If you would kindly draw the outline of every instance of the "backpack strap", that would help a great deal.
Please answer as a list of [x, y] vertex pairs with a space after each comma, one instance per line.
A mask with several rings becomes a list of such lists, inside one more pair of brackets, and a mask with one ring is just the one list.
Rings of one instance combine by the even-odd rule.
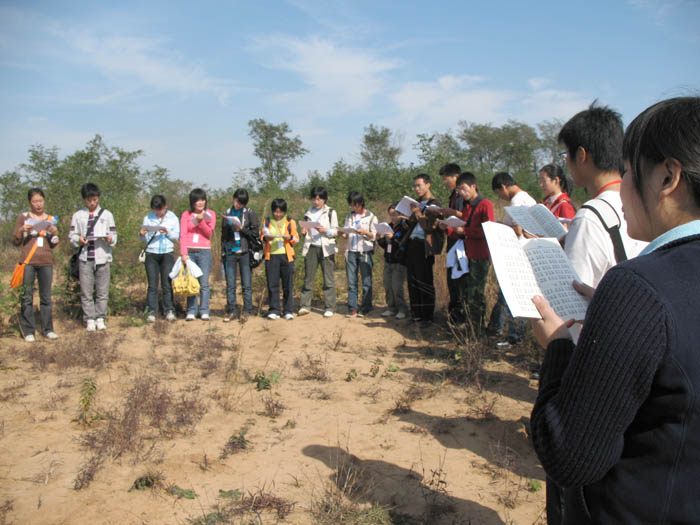
[[476, 209], [479, 204], [483, 199], [483, 197], [479, 194], [476, 199], [469, 203], [471, 207], [470, 214], [466, 222], [465, 228], [469, 228], [470, 227], [472, 219]]
[[[590, 201], [581, 207], [593, 211], [598, 218], [610, 237], [613, 245], [616, 264], [627, 260], [627, 257], [620, 231], [621, 227], [621, 221], [619, 215], [613, 206], [607, 201], [601, 198], [597, 198]], [[600, 210], [591, 204], [598, 201], [604, 202], [611, 211], [618, 223], [609, 227]], [[606, 212], [609, 219], [613, 218], [610, 212]]]

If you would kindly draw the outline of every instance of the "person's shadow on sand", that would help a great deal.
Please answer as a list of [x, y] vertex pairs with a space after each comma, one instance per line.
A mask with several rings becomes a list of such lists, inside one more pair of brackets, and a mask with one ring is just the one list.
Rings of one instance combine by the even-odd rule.
[[475, 502], [450, 496], [447, 492], [439, 472], [432, 473], [431, 479], [425, 479], [420, 473], [380, 460], [363, 460], [339, 447], [319, 445], [310, 445], [303, 448], [304, 455], [319, 460], [335, 472], [330, 477], [330, 482], [352, 501], [359, 503], [378, 503], [414, 520], [409, 523], [455, 523], [492, 525], [505, 523], [496, 512]]
[[[519, 476], [544, 480], [544, 473], [535, 456], [534, 450], [527, 437], [525, 423], [522, 419], [517, 421], [504, 421], [494, 416], [488, 419], [473, 418], [468, 416], [442, 417], [411, 410], [398, 416], [399, 420], [425, 429], [433, 435], [444, 447], [454, 449], [467, 449], [484, 458], [490, 463], [509, 470]], [[482, 434], [487, 434], [490, 439], [484, 439]]]

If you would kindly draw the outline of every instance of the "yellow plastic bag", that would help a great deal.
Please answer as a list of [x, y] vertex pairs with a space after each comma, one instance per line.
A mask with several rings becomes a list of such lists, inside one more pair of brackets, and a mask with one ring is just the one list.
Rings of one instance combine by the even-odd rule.
[[200, 291], [200, 285], [198, 279], [192, 276], [186, 269], [186, 264], [183, 264], [178, 275], [172, 282], [172, 288], [175, 295], [187, 297], [198, 295]]

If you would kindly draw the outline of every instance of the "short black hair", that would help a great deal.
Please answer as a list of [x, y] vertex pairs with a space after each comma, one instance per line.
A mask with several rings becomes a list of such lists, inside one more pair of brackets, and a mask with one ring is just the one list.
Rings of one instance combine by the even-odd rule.
[[430, 184], [431, 180], [429, 175], [425, 173], [419, 173], [413, 177], [413, 181], [415, 181], [419, 179], [422, 179], [426, 184]]
[[280, 210], [284, 212], [285, 214], [287, 211], [287, 203], [285, 199], [281, 198], [276, 198], [272, 200], [271, 205], [271, 211]]
[[347, 201], [349, 205], [361, 205], [363, 208], [365, 205], [365, 201], [363, 196], [361, 192], [355, 191], [350, 191], [347, 197]]
[[100, 196], [100, 191], [97, 185], [93, 183], [89, 182], [84, 184], [81, 188], [81, 193], [83, 200], [91, 197]]
[[558, 141], [566, 147], [570, 158], [573, 161], [579, 147], [584, 148], [592, 157], [595, 166], [602, 171], [616, 171], [621, 173], [623, 169], [622, 149], [623, 133], [623, 126], [620, 114], [607, 106], [599, 106], [595, 100], [587, 110], [581, 111], [573, 117], [563, 126], [558, 135]]
[[207, 202], [207, 195], [204, 189], [199, 188], [195, 188], [189, 193], [190, 211], [193, 212], [194, 210], [194, 205], [197, 201], [201, 200], [205, 200], [205, 209]]
[[249, 201], [249, 194], [247, 190], [240, 188], [235, 191], [233, 195], [233, 199], [236, 199], [242, 206], [246, 206]]
[[632, 177], [636, 188], [644, 203], [644, 195], [642, 191], [642, 179], [648, 176], [654, 166], [669, 158], [677, 159], [681, 166], [681, 175], [686, 181], [698, 207], [700, 206], [700, 97], [678, 97], [664, 100], [649, 107], [634, 119], [625, 132], [622, 150], [623, 158], [630, 163], [630, 173], [624, 175]]
[[315, 199], [313, 198], [320, 197], [325, 203], [328, 199], [328, 192], [326, 188], [322, 186], [313, 186], [310, 191], [310, 199]]
[[505, 172], [498, 172], [492, 179], [492, 189], [495, 190], [499, 189], [503, 186], [510, 187], [516, 185], [516, 181], [514, 179], [509, 173]]
[[440, 168], [439, 173], [440, 176], [458, 176], [462, 173], [459, 165], [455, 163], [447, 163]]
[[45, 197], [44, 193], [42, 189], [37, 187], [33, 187], [28, 190], [28, 201], [31, 201], [32, 197], [37, 194], [41, 196], [41, 197], [45, 199]]
[[398, 204], [399, 203], [393, 203], [388, 206], [387, 211], [389, 211], [389, 213], [392, 209], [395, 210]]
[[164, 209], [162, 208], [166, 206], [166, 200], [164, 196], [160, 195], [155, 195], [151, 198], [150, 205], [151, 209], [155, 209], [159, 210]]
[[457, 186], [465, 184], [472, 186], [477, 184], [477, 178], [473, 173], [469, 172], [465, 172], [460, 175], [457, 180], [456, 185]]
[[558, 179], [562, 192], [568, 193], [570, 190], [570, 186], [569, 181], [564, 172], [561, 166], [554, 164], [548, 164], [539, 169], [539, 173], [544, 173], [547, 177], [553, 181]]

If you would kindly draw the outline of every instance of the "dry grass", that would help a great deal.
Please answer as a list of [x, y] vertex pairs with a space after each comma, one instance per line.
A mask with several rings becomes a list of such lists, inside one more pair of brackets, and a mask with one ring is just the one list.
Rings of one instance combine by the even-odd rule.
[[[155, 378], [147, 375], [136, 378], [130, 390], [126, 393], [122, 405], [106, 411], [103, 417], [105, 424], [100, 428], [84, 433], [79, 440], [82, 447], [93, 452], [93, 456], [81, 467], [74, 483], [76, 490], [88, 486], [103, 463], [107, 459], [113, 460], [127, 453], [135, 453], [137, 461], [145, 459], [152, 453], [159, 438], [170, 438], [176, 434], [189, 432], [205, 413], [206, 409], [199, 399], [197, 393], [174, 395]], [[147, 439], [151, 446], [146, 446]]]
[[46, 371], [50, 365], [56, 365], [58, 370], [64, 370], [72, 368], [84, 368], [98, 370], [102, 369], [109, 363], [116, 361], [120, 356], [118, 338], [110, 342], [107, 334], [99, 332], [92, 333], [76, 332], [66, 337], [66, 341], [59, 345], [34, 344], [30, 346], [25, 355], [27, 360], [38, 370]]
[[297, 358], [293, 364], [299, 371], [299, 378], [303, 380], [313, 380], [321, 382], [326, 382], [331, 380], [328, 363], [328, 356], [327, 352], [322, 355], [318, 354], [314, 355], [304, 352], [304, 358]]

